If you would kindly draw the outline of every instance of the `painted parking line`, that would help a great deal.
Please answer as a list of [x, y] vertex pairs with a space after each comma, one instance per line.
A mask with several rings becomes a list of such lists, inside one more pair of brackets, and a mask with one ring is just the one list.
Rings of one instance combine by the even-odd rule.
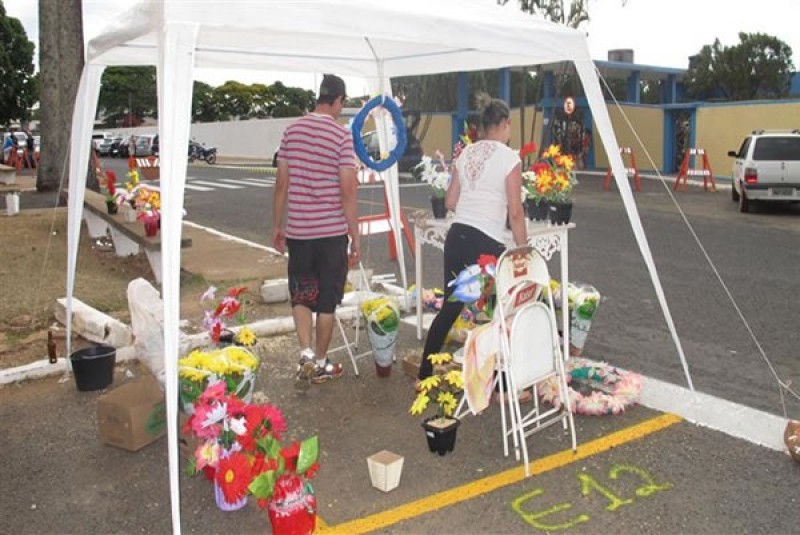
[[212, 191], [216, 188], [210, 187], [200, 186], [194, 185], [191, 183], [187, 181], [185, 184], [185, 189], [190, 190], [204, 192]]
[[220, 181], [215, 181], [193, 180], [191, 184], [197, 184], [213, 188], [232, 189], [242, 189], [246, 186], [238, 185], [226, 184]]
[[274, 179], [263, 179], [248, 177], [238, 179], [220, 179], [228, 183], [241, 184], [252, 186], [266, 188], [270, 187], [274, 185], [275, 181]]
[[[380, 530], [401, 522], [469, 500], [522, 481], [526, 480], [524, 468], [520, 466], [449, 489], [385, 511], [336, 525], [329, 526], [318, 517], [318, 533], [362, 534]], [[662, 415], [582, 444], [578, 444], [577, 452], [573, 453], [570, 449], [530, 462], [530, 477], [557, 469], [604, 452], [663, 430], [684, 420], [679, 416], [671, 414]]]

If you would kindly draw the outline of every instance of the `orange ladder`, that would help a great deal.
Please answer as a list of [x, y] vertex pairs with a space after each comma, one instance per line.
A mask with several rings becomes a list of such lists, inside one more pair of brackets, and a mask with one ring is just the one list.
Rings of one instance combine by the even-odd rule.
[[[623, 159], [627, 155], [629, 159], [629, 166], [625, 168], [626, 174], [629, 178], [633, 177], [635, 187], [636, 191], [641, 192], [641, 183], [634, 151], [629, 147], [620, 147], [620, 154]], [[609, 190], [611, 182], [612, 172], [611, 168], [609, 165], [604, 182], [604, 190]]]
[[[704, 191], [709, 191], [709, 181], [711, 186], [711, 191], [717, 192], [715, 180], [709, 161], [707, 153], [703, 148], [691, 148], [686, 149], [683, 160], [673, 186], [673, 190], [677, 190], [680, 186], [685, 192], [688, 186], [688, 177], [692, 177], [703, 176]], [[698, 155], [702, 157], [702, 169], [696, 168]], [[690, 167], [690, 157], [693, 161]]]
[[[395, 240], [394, 230], [391, 223], [390, 206], [387, 189], [388, 185], [384, 183], [384, 212], [379, 214], [374, 214], [358, 217], [359, 229], [360, 236], [368, 236], [373, 234], [388, 233], [389, 252], [391, 260], [397, 260], [397, 251]], [[403, 235], [404, 236], [413, 257], [415, 250], [415, 243], [413, 233], [404, 210], [400, 207], [399, 219]], [[358, 172], [358, 178], [359, 184], [382, 183], [384, 182], [376, 172], [369, 170], [362, 170]]]

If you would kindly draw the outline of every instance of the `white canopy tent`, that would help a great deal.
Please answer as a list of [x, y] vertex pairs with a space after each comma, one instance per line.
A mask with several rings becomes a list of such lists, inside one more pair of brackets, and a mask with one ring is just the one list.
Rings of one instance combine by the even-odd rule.
[[[190, 114], [194, 68], [257, 69], [275, 71], [328, 72], [368, 79], [375, 94], [388, 94], [390, 77], [501, 68], [572, 61], [582, 82], [600, 136], [606, 150], [636, 238], [691, 387], [691, 379], [636, 208], [584, 34], [519, 12], [515, 6], [500, 7], [492, 0], [409, 0], [393, 3], [362, 0], [231, 0], [215, 3], [197, 0], [138, 0], [127, 13], [89, 43], [73, 117], [69, 191], [69, 221], [67, 281], [68, 331], [71, 311], [92, 126], [95, 117], [101, 76], [106, 66], [135, 65], [156, 65], [158, 80], [159, 131], [162, 147], [185, 147], [189, 141]], [[173, 532], [181, 532], [177, 417], [179, 337], [179, 286], [181, 223], [186, 172], [185, 151], [164, 151], [160, 156], [162, 182], [162, 285], [170, 487]], [[397, 251], [403, 251], [398, 217], [399, 191], [396, 166], [384, 175], [389, 184]]]

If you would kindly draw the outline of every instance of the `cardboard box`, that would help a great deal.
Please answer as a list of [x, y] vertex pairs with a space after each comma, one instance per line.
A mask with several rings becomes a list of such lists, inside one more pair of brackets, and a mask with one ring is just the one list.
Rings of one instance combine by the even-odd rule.
[[166, 434], [166, 417], [165, 396], [157, 380], [151, 376], [146, 376], [127, 383], [101, 396], [97, 402], [97, 413], [98, 431], [101, 441], [107, 444], [135, 452]]

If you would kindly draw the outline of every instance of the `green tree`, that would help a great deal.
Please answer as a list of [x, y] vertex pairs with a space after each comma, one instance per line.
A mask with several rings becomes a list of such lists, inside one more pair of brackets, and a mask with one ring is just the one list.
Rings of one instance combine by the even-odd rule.
[[219, 114], [216, 103], [214, 92], [214, 88], [209, 84], [195, 80], [193, 84], [192, 109], [192, 122], [213, 122], [219, 120]]
[[145, 117], [157, 117], [156, 70], [154, 66], [126, 66], [122, 67], [109, 67], [104, 71], [101, 82], [101, 89], [98, 101], [98, 112], [104, 116], [104, 122], [111, 126], [134, 126], [140, 124]]
[[724, 47], [717, 38], [712, 45], [706, 45], [691, 59], [685, 83], [687, 95], [695, 99], [704, 100], [714, 98], [722, 98], [735, 101], [786, 97], [789, 90], [790, 75], [794, 68], [791, 58], [792, 50], [787, 44], [775, 37], [759, 33], [752, 34], [739, 33], [740, 44]]
[[252, 105], [252, 93], [249, 85], [234, 81], [227, 81], [223, 85], [219, 86], [214, 89], [214, 98], [218, 108], [221, 120], [237, 120], [249, 117]]
[[7, 126], [14, 121], [27, 122], [31, 116], [31, 108], [38, 99], [36, 79], [34, 72], [33, 58], [35, 46], [28, 38], [21, 23], [18, 19], [6, 16], [6, 10], [0, 1], [0, 76], [2, 80], [0, 87], [0, 123]]

